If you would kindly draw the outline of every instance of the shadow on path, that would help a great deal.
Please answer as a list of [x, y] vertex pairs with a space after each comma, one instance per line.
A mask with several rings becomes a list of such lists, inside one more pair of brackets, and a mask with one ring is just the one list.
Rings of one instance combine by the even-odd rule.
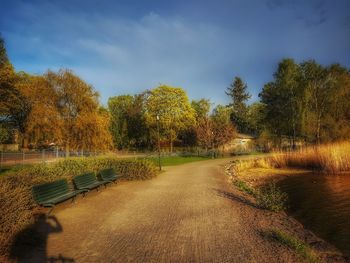
[[61, 262], [63, 263], [74, 262], [74, 259], [65, 257], [60, 254], [56, 257], [47, 255], [47, 246], [48, 236], [52, 233], [59, 233], [63, 231], [62, 227], [55, 216], [50, 216], [48, 217], [44, 214], [35, 215], [35, 222], [24, 229], [18, 233], [15, 237], [11, 247], [10, 256], [11, 259], [17, 262], [34, 262], [38, 263], [49, 262]]
[[250, 206], [255, 208], [259, 209], [261, 208], [249, 200], [241, 196], [236, 195], [230, 192], [225, 191], [218, 189], [212, 188], [212, 189], [218, 196], [226, 198], [231, 200], [232, 201], [236, 201]]

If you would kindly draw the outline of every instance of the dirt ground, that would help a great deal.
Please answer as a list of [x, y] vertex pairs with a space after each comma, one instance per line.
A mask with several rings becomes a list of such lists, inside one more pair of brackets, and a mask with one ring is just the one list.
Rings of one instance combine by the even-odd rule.
[[[34, 227], [41, 233], [40, 245], [22, 250], [17, 257], [18, 262], [169, 262], [298, 262], [302, 261], [294, 252], [280, 244], [267, 239], [261, 234], [266, 230], [276, 228], [297, 231], [299, 235], [307, 232], [302, 226], [282, 213], [276, 214], [257, 208], [251, 200], [230, 185], [224, 172], [228, 159], [219, 159], [192, 163], [171, 167], [166, 167], [164, 172], [152, 180], [136, 182], [121, 182], [98, 192], [94, 191], [79, 199], [74, 204], [66, 203], [58, 206], [53, 212], [50, 218], [40, 222]], [[329, 246], [309, 232], [304, 238], [315, 244], [321, 252], [329, 253]], [[343, 262], [334, 252], [328, 259], [333, 262]]]

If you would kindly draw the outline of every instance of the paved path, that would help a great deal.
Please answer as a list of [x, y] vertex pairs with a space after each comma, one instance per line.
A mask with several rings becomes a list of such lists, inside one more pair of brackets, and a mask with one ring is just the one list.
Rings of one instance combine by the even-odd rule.
[[227, 163], [227, 159], [204, 161], [166, 168], [166, 171], [153, 180], [138, 182], [124, 182], [97, 193], [90, 193], [86, 198], [77, 200], [76, 204], [68, 204], [61, 206], [53, 212], [61, 227], [52, 227], [46, 232], [57, 232], [48, 235], [47, 248], [38, 249], [27, 256], [28, 261], [33, 256], [39, 261], [40, 256], [72, 258], [77, 262], [238, 262], [290, 262], [295, 260], [294, 256], [284, 248], [273, 243], [266, 241], [259, 233], [261, 229], [260, 215], [261, 211], [244, 202], [229, 185], [223, 171], [223, 165]]

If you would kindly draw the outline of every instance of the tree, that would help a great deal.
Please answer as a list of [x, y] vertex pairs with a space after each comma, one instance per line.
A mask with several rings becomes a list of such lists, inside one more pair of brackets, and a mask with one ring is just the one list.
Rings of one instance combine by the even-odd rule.
[[173, 152], [173, 143], [180, 131], [185, 130], [192, 126], [195, 122], [195, 113], [190, 104], [185, 91], [181, 88], [176, 88], [164, 85], [162, 85], [150, 91], [146, 103], [146, 110], [145, 115], [148, 125], [153, 129], [155, 129], [157, 122], [156, 116], [159, 115], [159, 123], [161, 128], [161, 132], [167, 137], [170, 143], [170, 151]]
[[111, 137], [108, 132], [109, 124], [109, 117], [99, 111], [98, 94], [93, 88], [93, 87], [87, 84], [77, 76], [71, 70], [60, 70], [56, 73], [48, 71], [45, 76], [49, 84], [56, 93], [56, 103], [60, 118], [62, 122], [62, 143], [68, 153], [70, 149], [77, 150], [103, 150], [108, 149], [111, 145]]
[[319, 144], [323, 141], [338, 139], [343, 138], [343, 139], [348, 138], [349, 126], [349, 120], [346, 116], [350, 110], [349, 103], [349, 96], [350, 92], [349, 87], [349, 72], [344, 68], [338, 65], [332, 65], [328, 67], [324, 67], [318, 64], [315, 61], [311, 60], [301, 64], [303, 75], [303, 82], [306, 88], [307, 94], [307, 111], [306, 116], [308, 124], [305, 129], [310, 140]]
[[207, 151], [208, 149], [213, 147], [214, 139], [214, 135], [213, 122], [211, 118], [207, 117], [206, 118], [202, 118], [197, 121], [196, 132], [197, 142], [199, 146], [203, 147]]
[[112, 135], [114, 144], [118, 149], [122, 149], [128, 146], [129, 142], [127, 139], [127, 125], [128, 113], [133, 103], [133, 97], [130, 95], [120, 95], [122, 96], [117, 96], [109, 98], [108, 103], [108, 108], [111, 114], [111, 124], [110, 128]]
[[257, 136], [263, 131], [265, 127], [264, 123], [265, 115], [265, 106], [264, 104], [259, 102], [255, 102], [248, 107], [247, 116], [247, 121], [249, 125], [249, 129], [250, 133], [255, 135]]
[[23, 134], [25, 130], [25, 124], [30, 110], [29, 103], [23, 95], [18, 88], [19, 80], [18, 76], [8, 58], [4, 44], [4, 40], [0, 37], [0, 111], [1, 121], [7, 126], [6, 129], [10, 130], [9, 123], [16, 128], [17, 128], [20, 133]]
[[272, 134], [276, 134], [280, 138], [284, 135], [289, 137], [291, 139], [293, 147], [295, 146], [295, 141], [296, 137], [302, 135], [303, 115], [303, 110], [305, 107], [305, 96], [304, 92], [305, 90], [301, 84], [300, 86], [300, 67], [291, 59], [284, 59], [279, 63], [277, 71], [274, 74], [274, 81], [266, 84], [260, 94], [261, 102], [265, 104], [266, 110], [265, 121]]
[[223, 145], [231, 141], [236, 135], [236, 131], [231, 121], [230, 120], [231, 113], [232, 113], [230, 108], [220, 105], [218, 105], [214, 110], [212, 115], [211, 117], [213, 129], [213, 141], [214, 147], [225, 146]]
[[141, 93], [133, 96], [129, 95], [123, 95], [109, 98], [108, 103], [108, 107], [111, 114], [111, 127], [110, 127], [113, 138], [114, 144], [118, 149], [123, 149], [131, 147], [144, 148], [148, 146], [149, 138], [149, 131], [145, 121], [144, 113], [145, 111], [145, 94]]
[[48, 144], [53, 142], [60, 143], [62, 139], [62, 120], [59, 115], [56, 102], [57, 102], [57, 95], [54, 89], [50, 86], [48, 81], [42, 76], [34, 76], [27, 74], [24, 72], [20, 72], [17, 74], [18, 78], [16, 85], [17, 88], [24, 97], [26, 102], [27, 112], [26, 119], [21, 123], [22, 129], [23, 147], [26, 149], [29, 143], [35, 146]]
[[211, 103], [209, 99], [205, 99], [203, 98], [199, 100], [192, 100], [191, 105], [191, 107], [195, 110], [195, 114], [196, 120], [207, 118], [209, 116], [210, 106], [211, 108]]
[[235, 77], [233, 83], [227, 89], [226, 93], [230, 98], [232, 102], [228, 105], [233, 108], [232, 109], [231, 118], [232, 121], [236, 126], [239, 132], [246, 133], [250, 130], [249, 129], [247, 119], [247, 107], [246, 102], [251, 96], [247, 91], [247, 84], [243, 82], [241, 78], [239, 77]]
[[9, 139], [10, 135], [10, 131], [9, 131], [8, 127], [7, 127], [4, 125], [0, 124], [0, 144], [4, 143], [5, 142]]

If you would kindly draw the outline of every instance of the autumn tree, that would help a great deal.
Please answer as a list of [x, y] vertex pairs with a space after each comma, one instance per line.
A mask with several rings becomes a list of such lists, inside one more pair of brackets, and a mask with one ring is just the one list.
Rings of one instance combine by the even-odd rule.
[[157, 123], [157, 114], [159, 117], [159, 122], [162, 134], [170, 141], [170, 151], [173, 152], [173, 144], [175, 139], [177, 139], [179, 132], [192, 126], [195, 122], [195, 113], [189, 102], [186, 92], [182, 88], [178, 88], [162, 85], [150, 91], [146, 103], [146, 109], [145, 116], [148, 124], [151, 129], [155, 130]]
[[1, 121], [5, 123], [1, 125], [8, 135], [10, 128], [8, 124], [11, 123], [14, 127], [18, 129], [21, 134], [24, 134], [25, 130], [25, 124], [30, 110], [29, 103], [17, 87], [18, 83], [18, 76], [8, 58], [5, 47], [4, 40], [0, 37], [0, 111]]
[[232, 113], [230, 108], [220, 105], [219, 105], [213, 110], [213, 114], [211, 116], [213, 135], [213, 142], [215, 147], [223, 146], [227, 143], [231, 141], [236, 135], [236, 131], [230, 119], [231, 113]]
[[94, 89], [69, 70], [61, 70], [56, 73], [49, 70], [45, 75], [45, 77], [56, 94], [56, 103], [60, 118], [62, 122], [62, 142], [68, 154], [70, 149], [77, 150], [103, 150], [108, 149], [111, 145], [111, 137], [109, 131], [109, 117], [101, 114], [99, 111], [98, 94]]
[[17, 75], [18, 78], [16, 83], [16, 87], [25, 98], [27, 104], [28, 112], [26, 119], [22, 124], [23, 128], [22, 131], [23, 147], [26, 149], [29, 143], [37, 147], [40, 145], [44, 145], [50, 143], [60, 143], [62, 138], [62, 120], [59, 115], [57, 107], [57, 95], [54, 89], [50, 85], [48, 81], [42, 76], [36, 76], [30, 75], [24, 72], [19, 72]]

